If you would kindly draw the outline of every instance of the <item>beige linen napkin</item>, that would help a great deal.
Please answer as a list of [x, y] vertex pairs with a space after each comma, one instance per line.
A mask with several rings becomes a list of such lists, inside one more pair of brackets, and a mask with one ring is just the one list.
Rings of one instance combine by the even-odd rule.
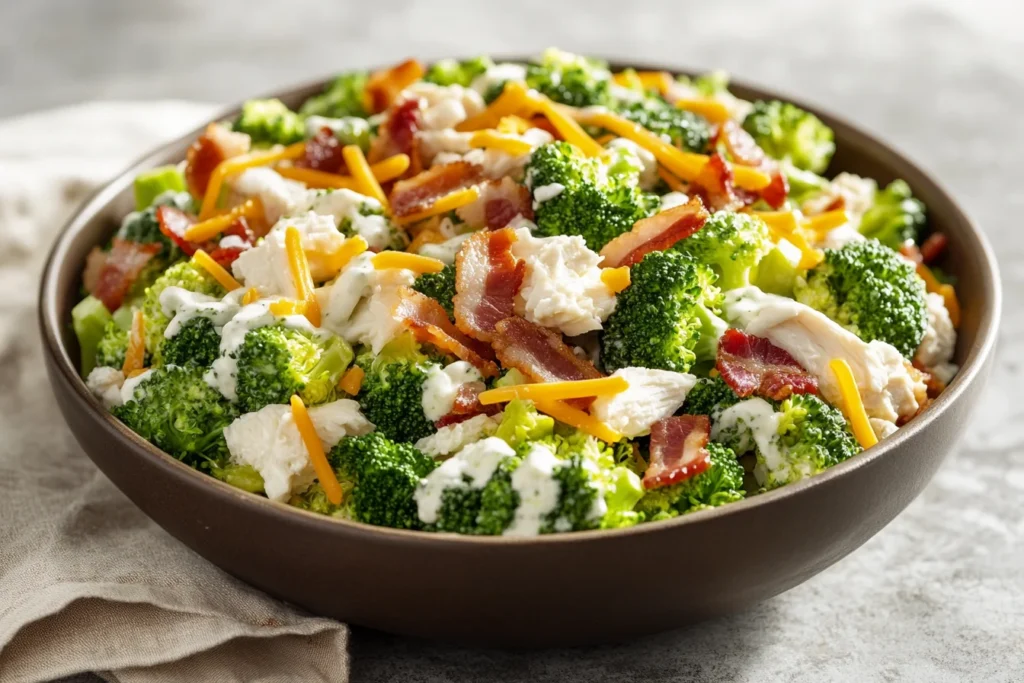
[[[347, 681], [347, 628], [335, 621], [310, 617], [234, 580], [178, 543], [135, 508], [86, 458], [62, 421], [45, 375], [34, 313], [39, 274], [48, 246], [71, 211], [91, 190], [153, 146], [190, 129], [215, 112], [214, 106], [180, 102], [88, 104], [0, 123], [0, 683], [45, 680], [92, 670], [113, 681]], [[259, 542], [259, 529], [248, 529], [255, 542]]]

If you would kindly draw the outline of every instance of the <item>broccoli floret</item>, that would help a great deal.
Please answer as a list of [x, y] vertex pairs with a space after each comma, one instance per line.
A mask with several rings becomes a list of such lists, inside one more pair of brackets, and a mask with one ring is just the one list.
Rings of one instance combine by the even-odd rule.
[[351, 347], [341, 338], [333, 335], [324, 340], [305, 331], [290, 328], [279, 322], [274, 325], [254, 329], [247, 332], [242, 343], [235, 352], [237, 363], [237, 401], [245, 412], [254, 412], [267, 405], [288, 403], [292, 395], [298, 394], [308, 406], [332, 401], [337, 395], [337, 382], [352, 360], [353, 354]]
[[288, 501], [289, 505], [315, 513], [345, 519], [351, 518], [351, 496], [352, 484], [348, 481], [340, 481], [343, 492], [343, 501], [339, 506], [330, 502], [325, 491], [319, 482], [315, 482], [305, 491], [300, 494], [292, 495]]
[[601, 161], [585, 157], [576, 147], [564, 142], [554, 142], [542, 146], [535, 150], [526, 169], [527, 186], [533, 191], [541, 187], [557, 184], [563, 188], [558, 194], [538, 204], [536, 210], [537, 234], [543, 236], [566, 235], [581, 235], [590, 249], [597, 251], [615, 237], [630, 230], [635, 222], [656, 211], [661, 202], [656, 195], [644, 193], [637, 187], [639, 177], [621, 174], [611, 175], [602, 172]]
[[216, 329], [212, 320], [204, 316], [196, 316], [186, 321], [175, 335], [169, 339], [164, 339], [160, 347], [160, 355], [164, 364], [181, 366], [194, 365], [201, 367], [209, 367], [218, 358], [221, 337]]
[[448, 264], [439, 273], [425, 273], [417, 277], [413, 285], [413, 289], [438, 301], [446, 311], [449, 317], [453, 319], [454, 313], [453, 298], [456, 292], [455, 287], [455, 268], [453, 264]]
[[137, 211], [143, 211], [153, 205], [157, 198], [169, 192], [175, 194], [185, 192], [187, 188], [183, 173], [174, 164], [155, 168], [145, 171], [136, 176], [133, 183], [133, 189]]
[[336, 118], [349, 116], [354, 117], [366, 118], [369, 114], [364, 105], [364, 93], [369, 74], [365, 71], [350, 71], [339, 75], [329, 84], [321, 94], [311, 97], [301, 106], [299, 113], [306, 116], [315, 115]]
[[642, 367], [687, 372], [695, 362], [711, 360], [717, 347], [717, 339], [724, 330], [724, 322], [716, 315], [721, 299], [720, 293], [713, 283], [716, 276], [709, 266], [697, 263], [681, 253], [656, 251], [646, 255], [642, 261], [631, 268], [631, 285], [619, 295], [616, 309], [606, 322], [601, 342], [602, 346], [601, 360], [608, 373], [626, 367]]
[[683, 75], [677, 76], [677, 81], [689, 86], [700, 95], [704, 97], [712, 97], [728, 93], [729, 75], [726, 71], [721, 70], [717, 70], [702, 74], [693, 78]]
[[130, 331], [119, 326], [116, 321], [110, 320], [106, 323], [102, 336], [95, 349], [95, 361], [94, 366], [120, 367], [124, 364], [125, 356], [129, 342]]
[[153, 370], [137, 387], [131, 400], [113, 409], [113, 414], [135, 432], [169, 454], [194, 466], [212, 462], [224, 462], [227, 456], [227, 446], [222, 432], [238, 415], [237, 409], [204, 381], [202, 368], [190, 367], [164, 366]]
[[743, 487], [744, 471], [732, 449], [712, 441], [707, 446], [710, 462], [708, 469], [680, 483], [647, 491], [635, 509], [644, 515], [646, 520], [666, 519], [680, 514], [722, 505], [742, 499], [746, 495]]
[[410, 334], [403, 334], [387, 344], [376, 357], [367, 352], [359, 355], [355, 363], [364, 370], [365, 376], [357, 399], [364, 415], [376, 426], [378, 431], [397, 441], [414, 442], [436, 432], [434, 424], [426, 418], [422, 405], [423, 386], [429, 366], [429, 359], [422, 353]]
[[780, 241], [759, 261], [755, 273], [754, 284], [763, 291], [781, 296], [792, 298], [796, 279], [804, 273], [800, 266], [802, 254], [798, 248], [788, 241]]
[[423, 78], [424, 81], [443, 86], [456, 85], [468, 87], [476, 77], [481, 75], [494, 65], [493, 61], [487, 55], [461, 61], [453, 59], [441, 59], [430, 66]]
[[[862, 450], [841, 411], [813, 395], [795, 394], [780, 405], [778, 410], [781, 414], [778, 432], [780, 445], [787, 456], [791, 469], [799, 470], [805, 477], [822, 471], [858, 453]], [[769, 472], [771, 486], [773, 474]]]
[[362, 436], [343, 438], [329, 453], [329, 461], [336, 470], [344, 489], [351, 486], [351, 492], [345, 495], [343, 504], [348, 510], [344, 513], [339, 513], [365, 523], [396, 528], [417, 529], [422, 527], [413, 494], [421, 479], [429, 474], [437, 464], [409, 443], [395, 443], [379, 431]]
[[557, 102], [577, 107], [611, 104], [612, 98], [610, 93], [611, 75], [605, 63], [600, 61], [576, 55], [552, 48], [544, 51], [539, 61], [528, 65], [526, 79], [527, 86], [538, 91]]
[[913, 197], [910, 187], [904, 180], [896, 179], [883, 190], [875, 193], [873, 205], [863, 214], [858, 230], [867, 237], [876, 239], [889, 248], [897, 251], [906, 241], [915, 242], [926, 221], [925, 205]]
[[826, 169], [835, 150], [832, 130], [814, 115], [790, 103], [772, 100], [754, 102], [752, 112], [744, 119], [743, 128], [752, 135], [756, 143], [772, 158], [789, 161], [798, 168], [821, 174]]
[[223, 297], [225, 293], [224, 289], [206, 270], [190, 261], [184, 261], [176, 264], [167, 269], [145, 290], [141, 307], [144, 315], [146, 346], [147, 352], [152, 355], [154, 364], [162, 364], [161, 349], [165, 340], [164, 333], [170, 320], [164, 313], [160, 301], [160, 295], [167, 287], [174, 286], [195, 292], [219, 298]]
[[683, 414], [694, 415], [705, 415], [714, 420], [720, 412], [736, 404], [741, 400], [719, 374], [712, 378], [700, 378], [687, 395], [682, 410]]
[[222, 464], [213, 461], [210, 465], [210, 474], [216, 478], [232, 486], [251, 493], [263, 493], [265, 484], [261, 474], [252, 465], [231, 463]]
[[690, 257], [700, 263], [709, 265], [717, 274], [716, 286], [725, 291], [751, 285], [751, 271], [772, 247], [769, 231], [765, 222], [756, 216], [725, 211], [720, 211], [713, 214], [698, 231], [689, 237], [676, 243], [673, 249]]
[[795, 294], [797, 300], [820, 311], [866, 341], [880, 340], [891, 344], [906, 357], [911, 357], [920, 344], [928, 323], [924, 282], [916, 273], [913, 265], [876, 240], [862, 240], [849, 243], [839, 249], [825, 249], [823, 262], [796, 281]]
[[710, 139], [710, 126], [706, 120], [695, 114], [670, 104], [660, 97], [647, 97], [640, 101], [624, 102], [617, 107], [618, 114], [662, 136], [667, 136], [676, 147], [695, 153], [703, 153], [707, 151]]
[[554, 434], [555, 423], [554, 419], [537, 411], [532, 402], [516, 399], [506, 404], [502, 416], [502, 420], [495, 432], [494, 436], [503, 440], [520, 455], [524, 454], [534, 442], [551, 438]]
[[233, 130], [248, 134], [255, 145], [291, 144], [305, 139], [305, 125], [302, 117], [289, 109], [279, 99], [255, 99], [246, 101], [242, 106], [240, 114], [233, 124]]

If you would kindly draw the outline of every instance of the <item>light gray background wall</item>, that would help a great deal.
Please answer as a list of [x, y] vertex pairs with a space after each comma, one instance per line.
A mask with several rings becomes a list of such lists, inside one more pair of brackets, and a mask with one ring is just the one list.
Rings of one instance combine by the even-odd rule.
[[1024, 403], [1019, 398], [1024, 310], [1018, 300], [1024, 284], [1024, 237], [1021, 229], [1024, 86], [1024, 23], [1016, 3], [890, 0], [842, 2], [788, 0], [673, 2], [532, 1], [349, 2], [208, 0], [1, 0], [0, 5], [0, 117], [87, 99], [180, 98], [225, 102], [346, 67], [388, 62], [413, 54], [422, 58], [482, 52], [535, 52], [551, 44], [575, 51], [701, 67], [722, 67], [843, 113], [889, 140], [937, 174], [988, 232], [1000, 256], [1008, 300], [998, 368], [959, 449], [919, 500], [862, 549], [818, 577], [746, 614], [620, 646], [525, 655], [433, 646], [358, 630], [353, 642], [355, 680], [806, 681], [1009, 681], [1024, 678]]

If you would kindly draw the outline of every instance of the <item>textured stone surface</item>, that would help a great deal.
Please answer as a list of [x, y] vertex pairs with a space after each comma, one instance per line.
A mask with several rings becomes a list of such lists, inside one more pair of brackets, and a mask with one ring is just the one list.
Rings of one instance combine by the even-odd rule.
[[620, 646], [520, 654], [452, 648], [360, 631], [354, 633], [352, 665], [355, 681], [539, 680], [766, 681], [1007, 681], [1024, 679], [1024, 402], [1016, 399], [1024, 342], [1024, 233], [1019, 226], [1024, 200], [1017, 168], [1024, 144], [1021, 12], [1011, 2], [916, 2], [876, 0], [845, 4], [768, 0], [751, 7], [737, 0], [715, 2], [605, 3], [593, 1], [516, 3], [428, 2], [320, 3], [304, 0], [263, 4], [174, 0], [168, 2], [39, 0], [0, 3], [0, 116], [83, 99], [177, 97], [224, 102], [347, 66], [385, 62], [404, 56], [536, 51], [551, 44], [582, 52], [703, 67], [721, 67], [843, 113], [892, 142], [938, 176], [986, 231], [999, 254], [1007, 299], [997, 369], [956, 454], [951, 457], [923, 495], [866, 546], [803, 585], [742, 615]]

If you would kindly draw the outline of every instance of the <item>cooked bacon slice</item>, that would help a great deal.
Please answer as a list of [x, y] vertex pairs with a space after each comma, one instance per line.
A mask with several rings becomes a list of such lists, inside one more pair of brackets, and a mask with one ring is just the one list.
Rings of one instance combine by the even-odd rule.
[[306, 141], [303, 156], [295, 162], [296, 166], [312, 169], [335, 174], [344, 174], [348, 173], [342, 152], [343, 146], [330, 128], [325, 126], [320, 129], [313, 137]]
[[111, 250], [109, 251], [96, 280], [92, 294], [102, 301], [109, 311], [113, 311], [120, 307], [126, 294], [134, 283], [139, 274], [154, 256], [160, 252], [162, 247], [159, 243], [142, 243], [114, 238]]
[[777, 170], [771, 175], [771, 182], [764, 188], [760, 192], [761, 198], [772, 208], [777, 210], [782, 208], [787, 198], [789, 191], [789, 187], [788, 182], [784, 174]]
[[248, 135], [231, 131], [224, 125], [215, 123], [209, 125], [204, 133], [197, 138], [186, 152], [185, 178], [190, 193], [195, 197], [203, 197], [213, 171], [223, 160], [249, 152], [251, 141]]
[[389, 108], [402, 90], [419, 80], [425, 72], [423, 65], [418, 60], [409, 59], [391, 68], [379, 70], [370, 75], [366, 85], [365, 96], [367, 108], [373, 113], [379, 113]]
[[[174, 207], [168, 206], [157, 207], [156, 216], [161, 232], [175, 243], [186, 255], [191, 256], [199, 249], [203, 249], [216, 261], [223, 266], [230, 265], [247, 246], [220, 248], [220, 238], [215, 238], [204, 243], [197, 243], [186, 240], [184, 236], [187, 231], [197, 221], [194, 217]], [[232, 235], [241, 238], [246, 245], [252, 245], [255, 238], [244, 217], [240, 217], [220, 234], [224, 236]]]
[[711, 156], [691, 185], [691, 191], [699, 196], [704, 200], [704, 204], [715, 211], [724, 210], [733, 211], [753, 203], [756, 199], [756, 195], [734, 187], [732, 171], [721, 155], [715, 152]]
[[515, 232], [510, 227], [495, 231], [479, 231], [464, 242], [456, 257], [455, 295], [453, 300], [456, 325], [464, 333], [483, 342], [491, 342], [496, 323], [514, 315], [514, 302], [525, 275], [525, 263], [517, 261], [512, 254], [511, 247], [516, 240]]
[[710, 419], [706, 416], [683, 415], [664, 418], [654, 423], [651, 428], [650, 453], [650, 461], [642, 481], [643, 487], [648, 490], [676, 484], [703, 472], [710, 466], [710, 456], [706, 448], [710, 433]]
[[422, 169], [416, 138], [416, 134], [420, 127], [420, 103], [415, 99], [410, 99], [399, 104], [390, 111], [386, 119], [379, 127], [378, 134], [372, 141], [367, 158], [370, 163], [376, 163], [396, 154], [407, 154], [410, 158], [410, 166], [404, 177], [410, 177], [419, 173]]
[[439, 198], [458, 190], [475, 185], [483, 179], [483, 169], [478, 165], [463, 161], [458, 161], [435, 166], [408, 179], [397, 181], [393, 188], [389, 199], [394, 215], [400, 217], [415, 213], [426, 208]]
[[479, 401], [478, 396], [486, 387], [483, 382], [470, 382], [460, 386], [457, 392], [451, 412], [441, 418], [435, 422], [435, 427], [439, 429], [446, 426], [464, 421], [481, 414], [494, 415], [501, 411], [501, 406], [496, 404], [484, 406]]
[[497, 376], [499, 367], [492, 360], [494, 355], [490, 347], [466, 336], [451, 323], [444, 308], [435, 300], [406, 286], [399, 290], [400, 300], [394, 311], [395, 316], [403, 321], [419, 341], [430, 343], [473, 365], [486, 377]]
[[750, 335], [736, 329], [728, 329], [719, 341], [716, 368], [724, 380], [738, 396], [745, 397], [755, 394], [774, 400], [783, 400], [795, 393], [818, 393], [817, 380], [805, 370], [787, 351], [774, 345], [767, 339]]
[[636, 222], [631, 231], [617, 237], [605, 245], [600, 252], [604, 259], [601, 267], [611, 267], [630, 266], [640, 262], [647, 253], [666, 249], [695, 233], [703, 226], [709, 215], [699, 198], [693, 197], [685, 204], [661, 212]]
[[495, 230], [506, 227], [517, 215], [532, 220], [534, 216], [530, 192], [526, 187], [507, 177], [498, 180], [490, 180], [480, 185], [480, 197], [472, 203], [456, 209], [457, 215], [471, 227], [475, 229], [484, 228]]
[[547, 117], [542, 114], [535, 114], [530, 119], [531, 126], [542, 129], [549, 133], [557, 141], [565, 140], [562, 135], [549, 120]]
[[738, 124], [734, 121], [730, 120], [725, 122], [718, 128], [717, 141], [722, 142], [734, 162], [744, 166], [761, 167], [767, 160], [765, 153], [756, 143], [752, 136]]
[[89, 295], [93, 293], [99, 280], [100, 275], [107, 260], [108, 253], [99, 247], [94, 247], [87, 256], [86, 263], [82, 276], [83, 282], [83, 287]]
[[941, 257], [948, 245], [948, 239], [944, 233], [938, 232], [934, 232], [926, 238], [920, 247], [921, 258], [926, 265], [930, 265], [936, 261]]

